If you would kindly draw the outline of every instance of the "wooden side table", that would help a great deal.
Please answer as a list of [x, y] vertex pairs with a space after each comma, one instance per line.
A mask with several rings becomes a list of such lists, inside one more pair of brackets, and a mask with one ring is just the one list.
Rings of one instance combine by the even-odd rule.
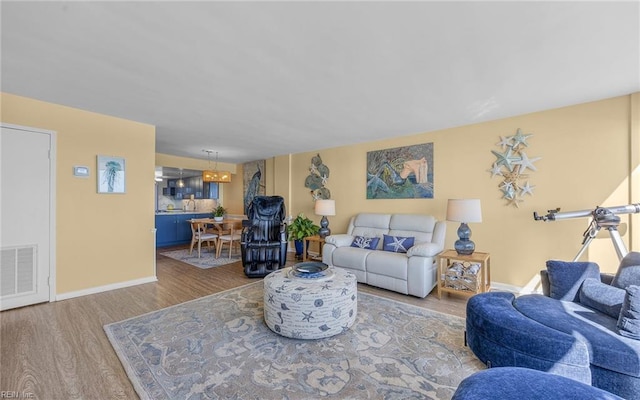
[[[470, 296], [478, 293], [490, 291], [490, 253], [476, 252], [470, 255], [460, 255], [454, 250], [445, 250], [437, 256], [437, 295], [440, 300], [443, 292], [460, 294]], [[466, 263], [477, 263], [481, 266], [476, 275], [476, 279], [480, 280], [477, 291], [467, 290], [462, 290], [445, 286], [445, 279], [446, 273], [449, 268], [455, 261]]]
[[[307, 261], [307, 248], [308, 242], [316, 242], [318, 243], [319, 251], [319, 258], [321, 261], [322, 257], [322, 252], [323, 246], [325, 242], [325, 239], [320, 237], [319, 235], [315, 235], [313, 236], [305, 237], [303, 241], [303, 261]], [[315, 259], [317, 258], [313, 258], [311, 259]]]

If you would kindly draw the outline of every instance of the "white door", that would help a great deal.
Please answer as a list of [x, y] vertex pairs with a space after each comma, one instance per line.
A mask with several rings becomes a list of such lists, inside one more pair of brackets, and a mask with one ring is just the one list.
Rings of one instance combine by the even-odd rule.
[[54, 136], [53, 132], [40, 131], [3, 124], [0, 135], [0, 246], [1, 250], [0, 265], [0, 310], [49, 301], [52, 295], [49, 285], [50, 268], [52, 261], [51, 197], [53, 192], [53, 167], [50, 157]]

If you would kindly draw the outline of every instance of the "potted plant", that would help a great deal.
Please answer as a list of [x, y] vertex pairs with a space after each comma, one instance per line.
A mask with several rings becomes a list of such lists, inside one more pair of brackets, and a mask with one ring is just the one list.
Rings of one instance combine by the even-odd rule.
[[294, 240], [294, 244], [296, 249], [296, 258], [301, 258], [303, 250], [303, 240], [305, 237], [312, 236], [318, 233], [319, 226], [314, 224], [312, 220], [303, 215], [305, 214], [301, 213], [288, 225], [287, 229], [289, 236], [289, 238]]
[[213, 211], [212, 213], [215, 221], [222, 221], [227, 211], [222, 205], [218, 205]]

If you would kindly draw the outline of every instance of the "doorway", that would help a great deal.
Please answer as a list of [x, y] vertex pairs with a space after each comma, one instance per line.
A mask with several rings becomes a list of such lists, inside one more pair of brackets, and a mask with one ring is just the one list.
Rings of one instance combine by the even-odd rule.
[[49, 301], [55, 298], [54, 274], [55, 270], [55, 202], [55, 132], [4, 124], [0, 126], [0, 249], [0, 310], [4, 310]]

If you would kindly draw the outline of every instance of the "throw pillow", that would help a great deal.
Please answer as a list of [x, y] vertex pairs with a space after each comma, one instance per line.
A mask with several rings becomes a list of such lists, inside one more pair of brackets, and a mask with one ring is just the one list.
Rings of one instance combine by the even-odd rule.
[[415, 237], [409, 237], [393, 236], [384, 234], [383, 237], [383, 250], [398, 253], [406, 253], [408, 249], [414, 245]]
[[581, 286], [579, 294], [579, 299], [580, 303], [617, 319], [620, 314], [625, 295], [625, 290], [601, 282], [597, 279], [591, 278], [586, 278]]
[[621, 261], [618, 270], [612, 281], [612, 285], [623, 289], [631, 285], [635, 285], [640, 286], [640, 252], [629, 252]]
[[557, 300], [572, 301], [576, 302], [579, 301], [578, 295], [580, 287], [585, 279], [592, 278], [599, 279], [600, 274], [598, 265], [592, 262], [568, 262], [553, 260], [549, 260], [546, 264], [550, 286], [550, 297]]
[[620, 335], [637, 340], [640, 340], [640, 286], [632, 285], [627, 287], [624, 300], [617, 324], [617, 327]]
[[375, 237], [369, 238], [371, 237], [356, 236], [351, 244], [351, 247], [356, 247], [364, 249], [376, 249], [377, 246], [379, 241], [379, 238]]

